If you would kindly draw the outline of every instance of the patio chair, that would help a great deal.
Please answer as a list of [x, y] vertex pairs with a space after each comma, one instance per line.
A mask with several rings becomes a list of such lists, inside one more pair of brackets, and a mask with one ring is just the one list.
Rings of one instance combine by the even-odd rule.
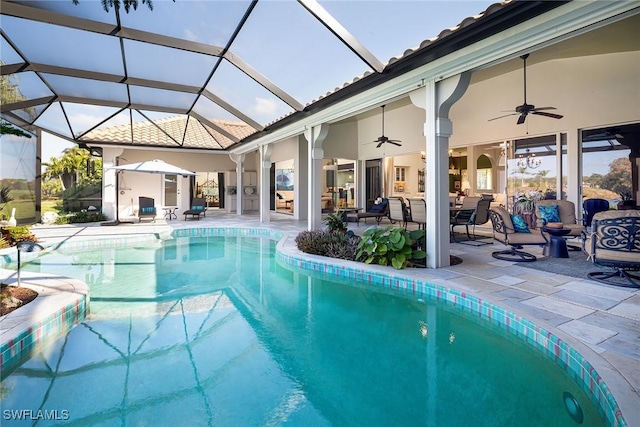
[[605, 211], [609, 210], [610, 206], [608, 201], [604, 199], [598, 198], [591, 198], [583, 201], [583, 225], [586, 227], [590, 227], [592, 222], [593, 217], [596, 213]]
[[157, 214], [153, 198], [143, 196], [139, 196], [139, 201], [138, 218], [140, 222], [143, 219], [151, 219], [155, 224], [155, 219]]
[[356, 221], [359, 226], [360, 219], [364, 219], [366, 224], [367, 218], [374, 218], [378, 224], [380, 223], [383, 218], [388, 217], [389, 213], [389, 206], [388, 199], [382, 198], [380, 203], [376, 205], [375, 200], [369, 200], [367, 203], [367, 208], [366, 212], [357, 212], [356, 217]]
[[410, 219], [408, 208], [404, 202], [403, 198], [399, 197], [388, 197], [389, 207], [389, 218], [392, 223], [399, 222], [402, 224], [403, 228], [407, 228], [407, 223]]
[[454, 234], [454, 225], [465, 225], [471, 220], [477, 206], [477, 204], [482, 198], [473, 196], [471, 197], [464, 197], [463, 201], [461, 206], [451, 208], [450, 222], [451, 228], [451, 234], [453, 241], [455, 241]]
[[[598, 266], [610, 268], [614, 271], [601, 271], [588, 273], [588, 278], [610, 285], [640, 288], [640, 276], [629, 273], [631, 271], [640, 271], [640, 210], [608, 210], [594, 214], [590, 232], [583, 232], [583, 249], [593, 263]], [[625, 278], [630, 284], [608, 281], [613, 277]]]
[[[569, 228], [571, 231], [564, 238], [581, 238], [582, 233], [585, 229], [585, 226], [577, 221], [576, 216], [575, 205], [573, 202], [565, 200], [542, 200], [535, 203], [535, 212], [537, 217], [536, 228], [542, 228], [548, 222], [562, 222], [564, 228]], [[548, 213], [548, 209], [555, 210], [551, 207], [557, 205], [558, 218], [552, 218], [560, 221], [553, 221], [543, 215], [540, 207], [542, 206], [545, 213]], [[581, 250], [580, 246], [574, 246], [568, 245], [569, 250]]]
[[185, 221], [187, 220], [187, 216], [191, 215], [191, 219], [197, 218], [199, 220], [201, 215], [206, 216], [206, 200], [203, 198], [193, 198], [190, 209], [183, 212], [185, 217]]
[[547, 246], [548, 240], [540, 228], [526, 231], [516, 231], [513, 222], [509, 213], [504, 207], [497, 206], [489, 210], [489, 217], [492, 223], [493, 231], [493, 238], [501, 243], [511, 248], [507, 250], [493, 252], [492, 256], [497, 259], [514, 262], [532, 262], [537, 260], [536, 256], [530, 253], [519, 250], [526, 245], [530, 245]]
[[[455, 238], [454, 227], [457, 225], [464, 225], [466, 229], [467, 239], [475, 243], [476, 246], [486, 244], [490, 244], [493, 242], [487, 241], [488, 242], [478, 241], [475, 232], [476, 225], [481, 225], [487, 223], [489, 220], [489, 211], [492, 200], [492, 198], [483, 198], [477, 200], [475, 208], [471, 212], [471, 216], [468, 215], [469, 210], [458, 211], [456, 216], [452, 217], [451, 230], [452, 238], [454, 242], [458, 242]], [[469, 226], [472, 226], [472, 233], [469, 232]], [[461, 243], [465, 243], [465, 241], [458, 241]]]
[[418, 224], [419, 229], [426, 229], [426, 203], [424, 199], [420, 198], [410, 198], [406, 200], [408, 200], [411, 217], [410, 221]]

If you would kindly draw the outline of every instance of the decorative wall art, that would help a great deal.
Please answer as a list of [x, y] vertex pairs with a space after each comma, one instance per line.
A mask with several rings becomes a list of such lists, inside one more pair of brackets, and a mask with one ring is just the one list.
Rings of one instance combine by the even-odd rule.
[[294, 191], [294, 173], [293, 169], [276, 169], [276, 190], [289, 191]]

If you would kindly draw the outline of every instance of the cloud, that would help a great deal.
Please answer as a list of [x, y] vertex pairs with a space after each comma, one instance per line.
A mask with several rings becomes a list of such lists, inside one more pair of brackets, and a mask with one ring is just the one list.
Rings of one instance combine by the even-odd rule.
[[251, 108], [252, 113], [261, 116], [268, 116], [273, 117], [277, 112], [277, 107], [278, 109], [277, 103], [273, 100], [268, 99], [264, 98], [256, 97], [255, 100], [255, 104]]

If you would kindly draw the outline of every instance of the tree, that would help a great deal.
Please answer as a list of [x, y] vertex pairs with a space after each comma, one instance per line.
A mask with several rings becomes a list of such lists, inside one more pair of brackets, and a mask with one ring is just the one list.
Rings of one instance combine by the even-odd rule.
[[631, 197], [632, 192], [631, 177], [631, 164], [628, 158], [621, 157], [613, 161], [609, 166], [609, 172], [602, 177], [601, 188], [610, 190], [621, 195], [622, 199], [627, 199]]
[[50, 179], [57, 178], [59, 179], [62, 191], [66, 190], [65, 183], [64, 185], [63, 175], [68, 172], [68, 164], [61, 158], [51, 158], [49, 162], [42, 162], [47, 168], [44, 174], [45, 178]]
[[[137, 10], [139, 2], [147, 5], [150, 10], [153, 10], [153, 5], [152, 0], [101, 0], [102, 8], [108, 13], [110, 8], [119, 9], [123, 5], [126, 13], [129, 13], [130, 9]], [[79, 0], [71, 0], [75, 5], [79, 4]]]

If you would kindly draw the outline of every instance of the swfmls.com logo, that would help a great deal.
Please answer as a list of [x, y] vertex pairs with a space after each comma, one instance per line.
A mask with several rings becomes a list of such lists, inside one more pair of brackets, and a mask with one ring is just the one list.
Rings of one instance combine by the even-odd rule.
[[7, 410], [3, 410], [3, 418], [6, 420], [29, 420], [33, 421], [38, 420], [48, 420], [61, 421], [69, 419], [69, 410], [33, 410], [29, 409], [11, 410], [5, 409]]

